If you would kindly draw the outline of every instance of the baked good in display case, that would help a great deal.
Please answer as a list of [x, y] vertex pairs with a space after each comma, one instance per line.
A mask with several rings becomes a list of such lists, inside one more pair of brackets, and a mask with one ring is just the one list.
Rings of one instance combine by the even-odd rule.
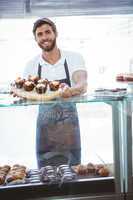
[[133, 94], [133, 73], [120, 73], [122, 74], [118, 74], [116, 77], [116, 81], [122, 83], [126, 83], [127, 85], [127, 93], [129, 94]]
[[44, 183], [47, 184], [51, 183], [52, 184], [61, 184], [64, 182], [77, 181], [81, 179], [87, 178], [100, 177], [106, 177], [110, 176], [110, 172], [107, 166], [106, 166], [102, 164], [97, 164], [89, 163], [86, 165], [81, 164], [74, 166], [70, 166], [67, 164], [60, 165], [58, 166], [54, 166], [48, 165], [43, 167], [39, 169], [28, 169], [26, 166], [18, 164], [14, 164], [13, 166], [6, 165], [2, 166], [0, 166], [0, 186], [4, 186], [28, 184], [40, 183], [40, 184]]
[[72, 167], [74, 171], [75, 171], [77, 175], [88, 176], [93, 176], [91, 177], [96, 176], [94, 177], [98, 176], [103, 177], [108, 177], [110, 174], [110, 172], [107, 166], [103, 164], [95, 164], [89, 163], [85, 165], [81, 164], [77, 165]]
[[10, 185], [21, 184], [25, 183], [26, 173], [27, 173], [26, 170], [27, 170], [25, 166], [17, 164], [16, 164], [12, 166], [6, 165], [0, 167], [0, 185]]
[[1, 166], [0, 169], [0, 185], [3, 185], [5, 182], [6, 177], [10, 169], [10, 166], [8, 165], [3, 165], [5, 166]]
[[10, 169], [6, 177], [5, 181], [7, 185], [14, 184], [16, 184], [25, 183], [26, 171], [26, 167], [22, 165], [16, 164], [17, 165], [12, 165], [14, 166], [10, 167]]
[[116, 80], [120, 82], [133, 82], [133, 73], [120, 73], [122, 74], [118, 74], [116, 77]]
[[16, 79], [11, 85], [11, 93], [17, 94], [16, 95], [16, 96], [30, 100], [47, 101], [55, 99], [60, 97], [61, 96], [61, 92], [60, 83], [58, 80], [50, 81], [49, 81], [46, 79], [41, 79], [37, 76], [33, 76], [29, 75], [28, 79], [24, 79], [20, 77], [16, 78]]

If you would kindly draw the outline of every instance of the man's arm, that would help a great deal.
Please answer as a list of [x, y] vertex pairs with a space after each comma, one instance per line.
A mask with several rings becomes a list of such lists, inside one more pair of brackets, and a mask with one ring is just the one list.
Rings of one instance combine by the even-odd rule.
[[79, 71], [75, 71], [72, 76], [72, 78], [75, 84], [75, 86], [70, 88], [71, 87], [66, 87], [64, 88], [62, 93], [62, 97], [67, 98], [73, 96], [79, 95], [86, 92], [87, 90], [87, 71], [83, 70], [77, 70]]

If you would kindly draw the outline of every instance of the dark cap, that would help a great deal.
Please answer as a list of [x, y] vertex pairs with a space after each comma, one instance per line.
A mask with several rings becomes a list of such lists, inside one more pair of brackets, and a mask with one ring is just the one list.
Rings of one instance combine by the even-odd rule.
[[52, 21], [48, 18], [43, 18], [39, 19], [34, 23], [33, 28], [33, 33], [35, 36], [36, 29], [44, 24], [47, 24], [51, 26], [54, 33], [57, 33], [56, 26], [53, 21]]

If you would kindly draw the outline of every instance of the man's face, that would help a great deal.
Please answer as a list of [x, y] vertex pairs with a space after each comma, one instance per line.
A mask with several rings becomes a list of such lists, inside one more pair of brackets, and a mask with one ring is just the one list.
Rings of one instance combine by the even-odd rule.
[[48, 52], [53, 50], [56, 44], [56, 35], [53, 31], [51, 26], [47, 24], [43, 24], [43, 25], [37, 28], [35, 33], [35, 37], [36, 41], [41, 49]]

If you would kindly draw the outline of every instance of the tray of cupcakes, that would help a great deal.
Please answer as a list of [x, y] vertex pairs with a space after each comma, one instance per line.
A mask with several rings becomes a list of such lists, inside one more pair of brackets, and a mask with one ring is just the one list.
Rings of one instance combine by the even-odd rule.
[[58, 80], [50, 81], [46, 79], [41, 79], [37, 76], [33, 76], [29, 75], [28, 79], [24, 79], [20, 77], [17, 77], [15, 81], [12, 83], [11, 84], [11, 93], [15, 94], [16, 96], [30, 100], [47, 101], [52, 100], [61, 96], [61, 90], [60, 83]]

